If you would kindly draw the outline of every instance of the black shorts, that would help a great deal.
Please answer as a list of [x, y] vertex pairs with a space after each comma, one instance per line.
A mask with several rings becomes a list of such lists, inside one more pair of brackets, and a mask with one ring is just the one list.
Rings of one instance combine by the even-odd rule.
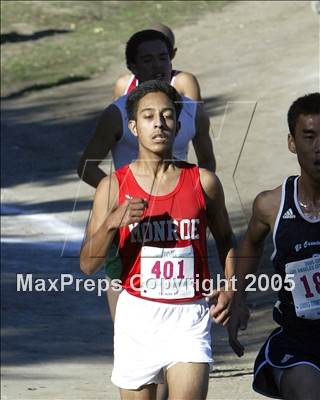
[[253, 389], [257, 392], [266, 396], [282, 399], [282, 397], [272, 371], [272, 367], [283, 368], [287, 368], [303, 364], [312, 366], [316, 368], [320, 371], [320, 345], [318, 333], [311, 330], [293, 329], [290, 330], [280, 327], [273, 331], [261, 349], [256, 359], [254, 367], [254, 374]]

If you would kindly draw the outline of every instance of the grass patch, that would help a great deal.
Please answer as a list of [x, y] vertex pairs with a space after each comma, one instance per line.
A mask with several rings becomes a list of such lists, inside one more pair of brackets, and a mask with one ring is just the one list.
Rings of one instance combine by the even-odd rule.
[[124, 43], [134, 31], [145, 28], [156, 21], [165, 23], [174, 28], [182, 25], [195, 23], [204, 14], [219, 10], [227, 1], [71, 1], [11, 1], [2, 0], [1, 5], [1, 31], [2, 37], [1, 54], [1, 73], [2, 93], [7, 94], [14, 90], [35, 84], [41, 85], [50, 84], [77, 76], [92, 76], [101, 74], [106, 72], [111, 62], [118, 61], [123, 62]]

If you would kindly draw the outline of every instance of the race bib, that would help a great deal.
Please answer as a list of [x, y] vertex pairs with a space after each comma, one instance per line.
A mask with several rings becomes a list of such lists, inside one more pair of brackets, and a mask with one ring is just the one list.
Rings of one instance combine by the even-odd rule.
[[296, 315], [299, 317], [309, 319], [320, 319], [320, 256], [318, 255], [313, 256], [313, 257], [299, 261], [293, 262], [286, 264], [286, 274], [292, 274], [295, 286], [292, 292]]
[[181, 248], [160, 248], [148, 246], [143, 246], [141, 252], [141, 265], [140, 274], [141, 284], [140, 288], [142, 296], [155, 299], [173, 299], [190, 298], [194, 297], [195, 292], [194, 287], [194, 254], [192, 245]]

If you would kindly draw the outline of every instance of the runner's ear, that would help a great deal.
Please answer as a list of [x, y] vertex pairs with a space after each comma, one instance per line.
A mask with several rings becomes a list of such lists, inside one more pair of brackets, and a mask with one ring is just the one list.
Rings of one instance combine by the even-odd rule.
[[136, 126], [136, 121], [134, 120], [129, 120], [128, 125], [128, 126], [130, 130], [134, 136], [138, 136]]
[[294, 137], [290, 134], [288, 134], [288, 147], [289, 151], [295, 154], [296, 154], [296, 149]]
[[172, 61], [176, 55], [177, 49], [178, 48], [174, 48], [172, 52], [171, 59]]

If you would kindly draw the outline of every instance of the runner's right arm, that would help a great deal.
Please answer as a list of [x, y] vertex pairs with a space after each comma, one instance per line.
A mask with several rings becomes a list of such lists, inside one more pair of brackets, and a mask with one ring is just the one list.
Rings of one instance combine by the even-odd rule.
[[142, 219], [146, 204], [145, 200], [138, 198], [126, 199], [121, 205], [117, 205], [119, 188], [117, 179], [113, 173], [111, 176], [103, 178], [95, 193], [91, 217], [86, 230], [85, 240], [80, 253], [80, 266], [82, 271], [89, 275], [95, 273], [100, 269], [111, 246], [117, 230], [121, 227], [138, 222]]
[[120, 112], [115, 105], [112, 104], [106, 108], [99, 119], [92, 137], [81, 157], [78, 167], [78, 174], [81, 179], [90, 185], [96, 188], [101, 180], [106, 176], [105, 172], [99, 168], [99, 164], [104, 160], [117, 140], [121, 139], [122, 131], [122, 120]]
[[229, 339], [229, 344], [238, 356], [242, 356], [244, 352], [244, 348], [237, 339], [238, 329], [242, 330], [246, 329], [249, 316], [249, 311], [246, 302], [246, 287], [249, 282], [246, 282], [246, 276], [257, 271], [259, 261], [263, 252], [265, 238], [268, 234], [275, 218], [275, 211], [279, 210], [275, 205], [278, 195], [277, 190], [272, 191], [262, 192], [256, 198], [253, 205], [253, 213], [246, 233], [238, 249], [235, 273], [236, 281], [236, 292], [233, 301], [230, 320], [228, 325]]

